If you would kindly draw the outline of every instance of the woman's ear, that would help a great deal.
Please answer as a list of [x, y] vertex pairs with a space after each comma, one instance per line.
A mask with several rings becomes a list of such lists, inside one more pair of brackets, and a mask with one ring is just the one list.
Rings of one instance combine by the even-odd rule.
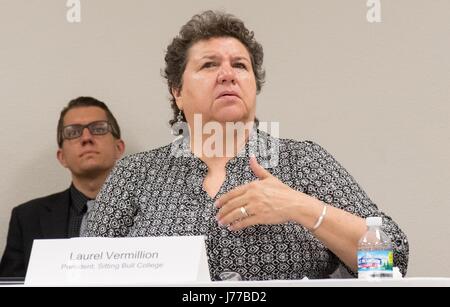
[[177, 105], [178, 109], [183, 110], [183, 106], [182, 97], [181, 89], [172, 88], [172, 90], [171, 91]]

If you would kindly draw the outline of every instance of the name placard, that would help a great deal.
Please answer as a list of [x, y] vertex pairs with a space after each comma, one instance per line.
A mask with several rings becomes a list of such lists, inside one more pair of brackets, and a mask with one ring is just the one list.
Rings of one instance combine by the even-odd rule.
[[207, 282], [211, 280], [209, 274], [204, 237], [200, 236], [191, 236], [189, 237], [150, 237], [128, 238], [85, 238], [38, 240], [34, 241], [29, 264], [25, 281], [25, 285], [35, 286], [52, 285], [130, 285], [167, 284], [185, 282]]

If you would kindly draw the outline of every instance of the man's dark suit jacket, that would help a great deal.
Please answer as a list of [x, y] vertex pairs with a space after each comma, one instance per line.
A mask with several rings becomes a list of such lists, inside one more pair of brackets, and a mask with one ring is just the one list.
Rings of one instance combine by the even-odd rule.
[[12, 212], [9, 227], [6, 249], [0, 263], [0, 276], [5, 277], [25, 277], [34, 238], [35, 239], [50, 239], [67, 238], [68, 232], [69, 207], [71, 201], [70, 188], [68, 190], [42, 198], [32, 200], [14, 208]]

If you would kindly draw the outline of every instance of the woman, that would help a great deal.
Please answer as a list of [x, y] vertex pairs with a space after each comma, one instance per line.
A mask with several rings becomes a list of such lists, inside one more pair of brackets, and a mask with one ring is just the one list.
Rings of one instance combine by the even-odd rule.
[[[260, 91], [264, 78], [262, 47], [241, 21], [232, 15], [208, 11], [192, 18], [167, 48], [165, 73], [168, 83], [174, 117], [171, 121], [179, 129], [185, 121], [190, 129], [175, 144], [127, 157], [119, 162], [98, 197], [95, 210], [90, 214], [87, 236], [137, 236], [206, 235], [208, 259], [212, 278], [219, 279], [220, 273], [228, 271], [237, 272], [246, 280], [318, 278], [325, 278], [342, 263], [353, 276], [357, 270], [356, 254], [358, 241], [366, 229], [364, 217], [382, 215], [385, 231], [394, 243], [394, 263], [405, 275], [408, 261], [408, 244], [405, 235], [391, 218], [382, 213], [348, 173], [320, 146], [308, 141], [301, 142], [273, 137], [256, 129], [246, 129], [256, 122], [256, 95]], [[241, 128], [230, 132], [230, 124], [242, 123]], [[270, 144], [270, 150], [260, 144]]]

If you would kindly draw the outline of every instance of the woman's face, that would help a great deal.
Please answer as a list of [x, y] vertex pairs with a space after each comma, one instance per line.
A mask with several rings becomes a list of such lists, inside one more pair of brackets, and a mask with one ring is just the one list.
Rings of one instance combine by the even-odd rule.
[[246, 123], [254, 120], [256, 103], [256, 82], [249, 53], [246, 48], [239, 40], [229, 37], [222, 37], [199, 41], [188, 50], [186, 69], [183, 74], [181, 91], [173, 91], [178, 108], [182, 109], [189, 124], [194, 123], [194, 114], [202, 114], [202, 124], [213, 120], [220, 123], [233, 122], [241, 122]]

